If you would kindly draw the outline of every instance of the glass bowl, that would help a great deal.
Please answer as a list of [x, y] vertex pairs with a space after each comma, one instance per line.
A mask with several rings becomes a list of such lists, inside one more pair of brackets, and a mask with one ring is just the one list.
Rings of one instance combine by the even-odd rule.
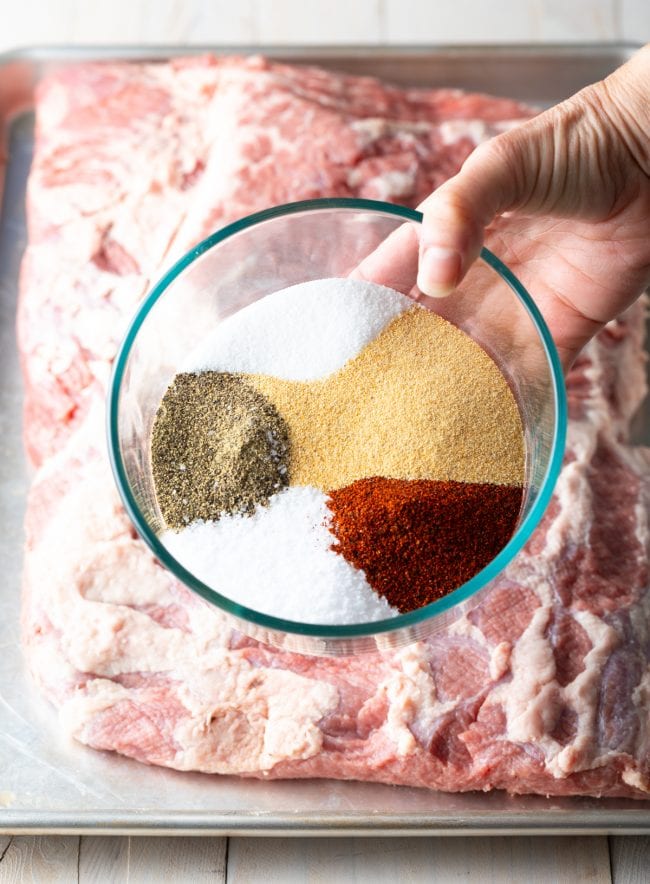
[[[486, 248], [457, 291], [444, 300], [425, 300], [415, 285], [421, 213], [393, 204], [357, 199], [318, 199], [281, 206], [246, 217], [212, 234], [178, 261], [144, 299], [128, 331], [115, 362], [109, 397], [109, 451], [118, 488], [127, 511], [141, 537], [162, 564], [187, 587], [234, 619], [233, 626], [254, 638], [285, 649], [308, 654], [351, 654], [394, 648], [430, 636], [479, 603], [506, 566], [529, 539], [548, 504], [561, 466], [566, 431], [566, 405], [562, 370], [551, 336], [531, 297], [504, 264]], [[414, 611], [381, 621], [343, 625], [316, 625], [276, 618], [247, 608], [216, 592], [183, 567], [160, 542], [158, 535], [163, 526], [154, 491], [149, 450], [152, 425], [161, 398], [186, 356], [217, 323], [254, 301], [287, 286], [315, 279], [351, 275], [372, 279], [409, 294], [465, 331], [491, 355], [510, 384], [519, 405], [525, 434], [525, 468], [524, 497], [517, 528], [511, 540], [485, 568], [449, 595]]]

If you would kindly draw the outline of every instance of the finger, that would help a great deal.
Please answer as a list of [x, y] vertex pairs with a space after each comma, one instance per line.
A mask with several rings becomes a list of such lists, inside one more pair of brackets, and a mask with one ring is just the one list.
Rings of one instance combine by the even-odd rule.
[[529, 201], [529, 191], [525, 183], [529, 180], [528, 170], [534, 165], [534, 155], [527, 143], [540, 140], [540, 128], [524, 133], [529, 123], [477, 147], [458, 174], [440, 187], [418, 207], [425, 214], [422, 227], [408, 222], [395, 231], [352, 272], [352, 276], [370, 280], [418, 297], [423, 293], [435, 298], [447, 295], [458, 285], [480, 252], [485, 229], [497, 214]]
[[410, 294], [415, 286], [418, 264], [419, 243], [418, 226], [411, 222], [406, 222], [393, 232], [350, 273], [350, 277], [377, 283], [394, 289], [406, 295]]
[[[539, 131], [537, 126], [530, 128], [525, 126], [499, 136], [477, 148], [467, 159], [460, 172], [437, 189], [420, 207], [424, 217], [421, 233], [417, 283], [421, 291], [432, 297], [444, 297], [455, 289], [479, 254], [483, 243], [485, 229], [499, 213], [515, 208], [523, 208], [531, 197], [528, 182], [537, 175], [536, 158], [538, 153], [533, 144], [528, 143]], [[524, 135], [523, 129], [529, 129], [528, 141]]]

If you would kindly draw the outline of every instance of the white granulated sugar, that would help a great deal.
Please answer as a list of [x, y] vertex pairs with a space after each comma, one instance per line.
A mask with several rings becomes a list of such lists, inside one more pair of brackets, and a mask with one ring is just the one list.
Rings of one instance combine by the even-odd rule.
[[283, 379], [311, 381], [324, 378], [336, 371], [376, 337], [395, 317], [414, 306], [414, 302], [402, 294], [381, 285], [348, 278], [330, 278], [301, 283], [269, 295], [241, 310], [217, 326], [186, 360], [183, 371], [195, 372], [205, 370], [267, 374]]
[[252, 516], [228, 514], [215, 522], [196, 521], [180, 532], [165, 531], [161, 536], [162, 543], [180, 563], [202, 581], [233, 601], [266, 614], [300, 622], [320, 624], [345, 624], [375, 621], [398, 615], [397, 611], [371, 589], [363, 573], [330, 548], [334, 539], [327, 526], [331, 514], [326, 505], [327, 496], [311, 486], [294, 486], [273, 495], [267, 507], [259, 507]]

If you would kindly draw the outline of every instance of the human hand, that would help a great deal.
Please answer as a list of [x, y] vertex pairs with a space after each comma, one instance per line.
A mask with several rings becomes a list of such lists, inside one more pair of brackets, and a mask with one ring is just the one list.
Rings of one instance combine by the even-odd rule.
[[[447, 296], [456, 287], [480, 252], [483, 240], [513, 271], [532, 294], [548, 324], [566, 369], [587, 341], [606, 323], [632, 303], [650, 282], [650, 46], [646, 47], [607, 79], [589, 87], [524, 124], [476, 148], [457, 175], [441, 186], [420, 207], [424, 214], [420, 245], [418, 288], [431, 297]], [[394, 252], [396, 276], [400, 259]]]

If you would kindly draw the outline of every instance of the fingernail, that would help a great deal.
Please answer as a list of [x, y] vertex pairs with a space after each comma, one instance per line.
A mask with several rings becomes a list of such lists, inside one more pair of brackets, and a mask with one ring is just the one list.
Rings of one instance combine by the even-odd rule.
[[434, 246], [427, 246], [420, 257], [417, 280], [418, 287], [423, 293], [432, 297], [444, 297], [450, 294], [456, 286], [460, 277], [461, 263], [461, 255], [456, 250]]

